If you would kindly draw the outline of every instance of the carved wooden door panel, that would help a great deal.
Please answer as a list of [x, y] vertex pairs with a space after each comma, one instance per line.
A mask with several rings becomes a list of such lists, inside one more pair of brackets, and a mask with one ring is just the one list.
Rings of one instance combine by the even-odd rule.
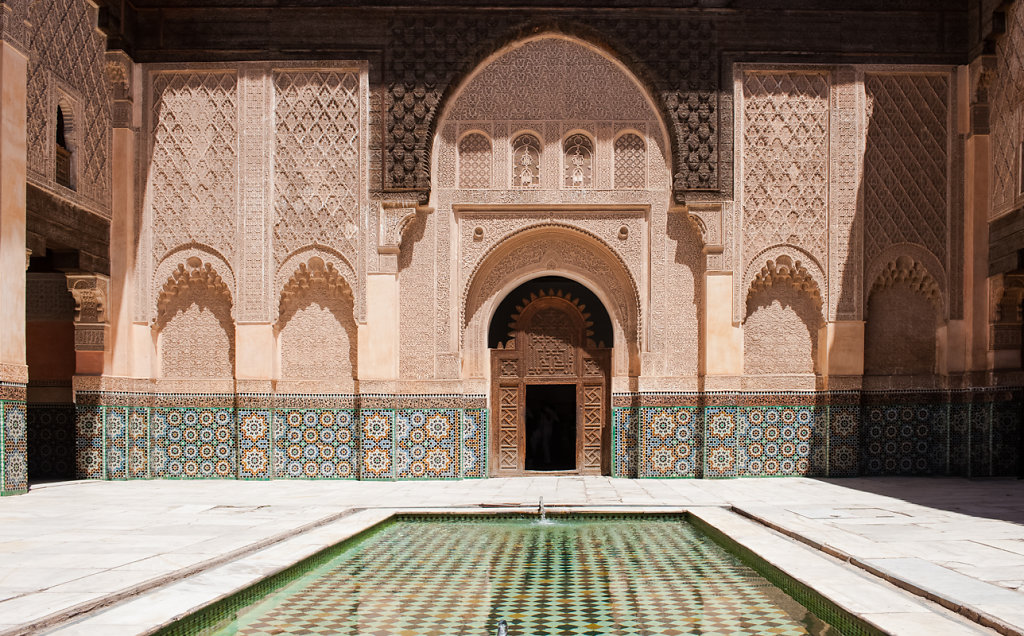
[[605, 425], [609, 418], [610, 397], [608, 383], [610, 368], [610, 349], [588, 349], [584, 351], [581, 395], [581, 421], [582, 435], [579, 465], [582, 474], [601, 474], [603, 470], [610, 468], [610, 454], [606, 460], [605, 450], [610, 442], [610, 433]]
[[523, 386], [520, 375], [520, 357], [517, 351], [494, 351], [492, 355], [492, 375], [494, 387], [494, 406], [497, 428], [492, 453], [496, 475], [517, 474], [523, 470], [525, 442], [523, 431], [522, 405], [525, 398]]
[[609, 408], [610, 349], [596, 349], [590, 337], [588, 316], [576, 300], [553, 292], [523, 300], [509, 326], [511, 338], [506, 344], [492, 351], [492, 404], [494, 420], [491, 450], [493, 476], [507, 476], [523, 474], [526, 464], [526, 386], [543, 384], [576, 385], [576, 472], [583, 474], [598, 474], [607, 469], [606, 453], [610, 436], [607, 425]]

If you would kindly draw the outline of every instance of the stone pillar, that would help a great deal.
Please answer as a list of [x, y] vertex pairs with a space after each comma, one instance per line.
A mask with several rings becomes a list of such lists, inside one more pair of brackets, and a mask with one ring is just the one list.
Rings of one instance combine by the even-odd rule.
[[416, 217], [417, 209], [400, 203], [387, 203], [379, 208], [378, 249], [377, 272], [367, 274], [366, 289], [366, 324], [359, 325], [358, 340], [358, 380], [398, 380], [399, 374], [400, 297], [399, 293], [398, 260], [403, 230]]
[[861, 389], [864, 366], [864, 345], [865, 323], [861, 321], [835, 321], [825, 324], [820, 328], [818, 336], [819, 370], [825, 378], [827, 389], [834, 390]]
[[0, 494], [13, 494], [27, 491], [27, 451], [25, 406], [28, 371], [26, 364], [25, 319], [26, 311], [26, 121], [27, 55], [24, 45], [27, 26], [18, 8], [0, 1], [0, 140]]
[[106, 275], [89, 273], [66, 273], [68, 288], [75, 300], [75, 334], [76, 376], [94, 376], [103, 375], [111, 366], [112, 353], [109, 347], [110, 326], [108, 320], [108, 303], [110, 280]]
[[107, 52], [107, 75], [113, 100], [111, 169], [112, 173], [112, 191], [109, 253], [110, 265], [109, 306], [111, 363], [104, 374], [122, 377], [132, 376], [134, 371], [132, 338], [133, 290], [136, 257], [135, 234], [136, 137], [138, 128], [133, 96], [135, 65], [122, 50]]
[[739, 380], [743, 372], [743, 335], [742, 326], [733, 323], [733, 272], [708, 272], [706, 276], [705, 321], [706, 328], [705, 373], [705, 390], [734, 390], [739, 388]]
[[989, 337], [988, 266], [988, 219], [990, 211], [991, 165], [989, 121], [988, 88], [995, 70], [995, 56], [978, 56], [969, 66], [960, 68], [960, 84], [967, 94], [960, 95], [963, 116], [958, 124], [959, 132], [965, 135], [964, 177], [965, 181], [964, 202], [964, 310], [966, 348], [964, 364], [968, 372], [984, 371], [988, 366]]

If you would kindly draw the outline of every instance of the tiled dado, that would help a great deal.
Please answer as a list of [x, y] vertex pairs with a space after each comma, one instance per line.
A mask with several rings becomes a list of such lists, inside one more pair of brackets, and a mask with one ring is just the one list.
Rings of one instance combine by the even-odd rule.
[[[163, 478], [297, 479], [442, 479], [479, 478], [487, 476], [487, 410], [470, 401], [473, 408], [437, 408], [468, 401], [444, 396], [425, 396], [418, 400], [411, 397], [375, 396], [360, 407], [361, 396], [240, 396], [238, 401], [253, 408], [225, 404], [225, 396], [210, 396], [215, 406], [204, 406], [197, 395], [175, 404], [172, 396], [119, 396], [123, 405], [104, 405], [92, 395], [78, 401], [76, 424], [78, 478], [115, 479]], [[389, 402], [403, 408], [384, 408]]]
[[1021, 399], [1019, 391], [995, 391], [859, 393], [851, 392], [811, 393], [691, 394], [617, 394], [614, 398], [612, 429], [612, 471], [614, 476], [652, 478], [786, 476], [931, 475], [952, 474], [974, 477], [1016, 474], [1021, 434]]
[[28, 489], [27, 424], [25, 396], [25, 385], [5, 382], [0, 382], [0, 494], [5, 495], [22, 493]]

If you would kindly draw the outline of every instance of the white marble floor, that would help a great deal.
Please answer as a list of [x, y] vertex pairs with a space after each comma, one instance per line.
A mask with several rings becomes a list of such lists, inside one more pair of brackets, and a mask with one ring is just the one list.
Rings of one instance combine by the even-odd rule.
[[441, 482], [277, 481], [267, 482], [203, 481], [67, 482], [36, 486], [26, 495], [0, 499], [0, 633], [27, 633], [54, 626], [83, 611], [93, 611], [218, 567], [303, 533], [314, 533], [359, 508], [397, 509], [535, 504], [542, 495], [548, 506], [609, 506], [731, 509], [757, 526], [773, 528], [811, 547], [852, 562], [861, 574], [869, 572], [967, 613], [975, 612], [1005, 633], [1024, 632], [1024, 482], [935, 478], [671, 480], [630, 480], [601, 477], [538, 477]]

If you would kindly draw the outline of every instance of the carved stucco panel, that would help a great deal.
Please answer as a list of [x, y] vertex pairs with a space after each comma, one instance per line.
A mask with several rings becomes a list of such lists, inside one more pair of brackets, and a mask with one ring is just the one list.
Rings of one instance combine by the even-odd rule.
[[948, 221], [947, 196], [949, 157], [950, 78], [948, 74], [927, 74], [867, 73], [864, 77], [867, 119], [864, 177], [865, 258], [869, 262], [891, 244], [903, 242], [922, 245], [945, 265], [947, 254]]
[[826, 259], [827, 232], [829, 123], [829, 76], [825, 73], [757, 71], [743, 73], [743, 239], [745, 261], [768, 246], [785, 243], [800, 247], [822, 262]]
[[[30, 51], [27, 73], [27, 170], [29, 180], [107, 218], [110, 214], [111, 179], [110, 162], [111, 127], [111, 102], [106, 80], [106, 40], [96, 28], [96, 7], [85, 0], [38, 0], [29, 3]], [[56, 111], [59, 104], [62, 108], [73, 157], [74, 190], [58, 186], [55, 177]]]
[[860, 320], [863, 315], [862, 279], [863, 275], [863, 217], [858, 213], [859, 191], [862, 175], [864, 144], [861, 112], [864, 96], [853, 67], [840, 67], [835, 71], [832, 95], [832, 111], [830, 172], [829, 241], [829, 280], [827, 314], [828, 320]]
[[640, 88], [615, 64], [597, 52], [576, 42], [558, 38], [544, 38], [527, 42], [496, 59], [469, 81], [448, 113], [448, 117], [457, 120], [483, 119], [508, 120], [569, 120], [584, 114], [587, 118], [596, 120], [649, 119], [653, 113]]
[[222, 254], [229, 262], [233, 262], [237, 208], [237, 168], [238, 161], [237, 130], [237, 73], [233, 70], [215, 71], [163, 72], [152, 75], [151, 122], [151, 156], [147, 191], [153, 237], [152, 258], [159, 259], [176, 247], [192, 242], [207, 246]]
[[446, 261], [437, 260], [437, 214], [416, 216], [405, 231], [398, 266], [401, 293], [400, 304], [400, 377], [409, 380], [426, 380], [435, 378], [435, 359], [437, 336], [436, 314], [431, 308], [440, 307], [435, 288], [439, 266]]
[[991, 212], [993, 219], [1009, 212], [1024, 201], [1024, 193], [1020, 187], [1021, 154], [1020, 147], [1024, 140], [1024, 6], [1020, 1], [1009, 5], [1005, 13], [1005, 34], [996, 41], [995, 76], [989, 93], [990, 103], [992, 162], [992, 199]]
[[314, 242], [331, 247], [355, 262], [359, 235], [361, 195], [360, 187], [362, 114], [359, 73], [354, 71], [279, 71], [274, 73], [275, 107], [275, 207], [274, 256], [279, 262], [296, 249]]

